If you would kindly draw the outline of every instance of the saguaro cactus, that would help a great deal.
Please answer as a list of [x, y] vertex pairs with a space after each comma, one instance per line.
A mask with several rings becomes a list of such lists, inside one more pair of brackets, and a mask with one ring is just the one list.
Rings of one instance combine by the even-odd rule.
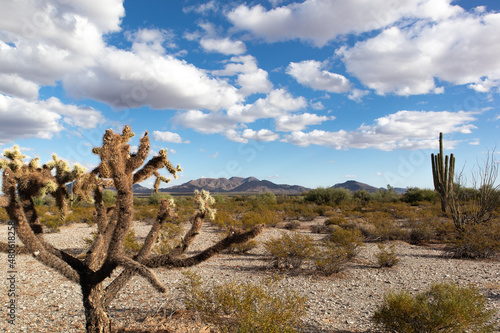
[[448, 201], [453, 189], [454, 170], [455, 164], [455, 158], [453, 154], [448, 155], [444, 156], [443, 149], [443, 136], [442, 131], [439, 136], [439, 141], [440, 151], [437, 155], [431, 154], [432, 171], [433, 175], [434, 185], [435, 190], [439, 193], [441, 200], [441, 207], [443, 212], [446, 212], [448, 205]]

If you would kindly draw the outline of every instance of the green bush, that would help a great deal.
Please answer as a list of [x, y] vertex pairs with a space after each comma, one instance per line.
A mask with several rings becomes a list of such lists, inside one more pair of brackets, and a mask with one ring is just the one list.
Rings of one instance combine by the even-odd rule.
[[276, 268], [300, 268], [305, 261], [314, 257], [317, 251], [314, 240], [312, 237], [298, 233], [283, 233], [280, 238], [272, 238], [263, 244], [265, 249], [272, 257], [272, 265]]
[[375, 254], [378, 264], [381, 267], [391, 267], [399, 263], [399, 259], [396, 254], [394, 244], [392, 244], [388, 249], [384, 244], [378, 243], [380, 244], [377, 244], [379, 251], [379, 252]]
[[413, 296], [407, 291], [391, 292], [386, 295], [382, 304], [375, 312], [372, 319], [380, 328], [387, 332], [410, 333], [424, 333], [447, 332], [451, 333], [462, 332], [494, 332], [497, 328], [487, 322], [493, 317], [494, 312], [486, 310], [486, 298], [474, 287], [461, 287], [453, 283], [441, 283], [432, 285], [428, 291], [417, 294]]
[[346, 189], [340, 188], [324, 188], [320, 187], [309, 191], [305, 194], [305, 200], [308, 201], [313, 202], [319, 205], [327, 204], [328, 205], [333, 204], [338, 205], [341, 203], [352, 199], [352, 195], [350, 191]]
[[142, 205], [134, 206], [134, 219], [138, 221], [148, 222], [152, 222], [153, 221], [157, 218], [158, 212], [158, 208], [157, 206], [146, 204], [148, 205]]
[[370, 193], [366, 190], [358, 190], [353, 193], [353, 198], [360, 202], [363, 205], [367, 204], [371, 199], [372, 198]]
[[250, 228], [256, 225], [260, 224], [269, 225], [271, 226], [275, 225], [282, 220], [281, 216], [275, 211], [270, 210], [266, 209], [261, 209], [263, 210], [249, 211], [244, 213], [241, 218], [241, 223], [243, 228]]
[[6, 222], [10, 220], [10, 218], [8, 214], [7, 213], [6, 209], [2, 207], [0, 207], [0, 222]]
[[183, 228], [181, 224], [171, 223], [166, 223], [162, 225], [162, 227], [159, 236], [153, 249], [154, 252], [160, 254], [167, 254], [175, 247], [180, 243], [180, 239], [183, 233]]
[[333, 244], [330, 246], [335, 246], [341, 249], [341, 251], [345, 253], [348, 259], [354, 258], [359, 252], [360, 247], [363, 246], [363, 236], [360, 230], [356, 229], [350, 229], [336, 228], [332, 230], [332, 233], [325, 238], [325, 242]]
[[431, 202], [437, 202], [439, 198], [439, 194], [435, 191], [430, 189], [421, 189], [417, 187], [409, 187], [406, 192], [402, 195], [401, 200], [407, 203], [413, 204], [417, 204], [424, 201]]
[[500, 251], [500, 221], [497, 220], [482, 224], [470, 225], [465, 228], [464, 231], [458, 233], [456, 237], [452, 239], [448, 247], [448, 253], [455, 257], [462, 258], [490, 258], [496, 256]]
[[322, 247], [316, 253], [314, 260], [315, 265], [317, 270], [321, 272], [326, 275], [330, 275], [341, 272], [344, 268], [349, 259], [348, 255], [344, 248], [339, 246], [335, 243], [330, 241], [324, 241]]
[[371, 195], [371, 201], [383, 202], [384, 203], [392, 202], [396, 202], [401, 199], [400, 198], [400, 194], [396, 193], [394, 189], [390, 186], [388, 186], [388, 189], [382, 189], [377, 191]]
[[94, 209], [90, 207], [85, 207], [78, 205], [74, 205], [68, 213], [66, 217], [66, 221], [69, 222], [83, 223], [92, 224], [94, 223], [95, 217], [94, 215], [95, 209]]
[[163, 199], [171, 199], [172, 197], [171, 195], [163, 193], [153, 193], [150, 197], [149, 195], [148, 201], [149, 205], [155, 205], [155, 206], [159, 205], [160, 201]]
[[126, 236], [126, 237], [123, 244], [124, 246], [125, 251], [130, 254], [134, 253], [135, 254], [136, 253], [142, 248], [143, 244], [142, 244], [138, 241], [136, 237], [135, 231], [132, 227]]
[[332, 216], [323, 223], [326, 225], [345, 225], [349, 223], [347, 219], [345, 217], [341, 216]]
[[116, 194], [114, 191], [110, 190], [104, 190], [102, 197], [104, 204], [108, 206], [114, 205], [116, 202]]
[[186, 293], [185, 302], [186, 308], [198, 312], [204, 320], [211, 322], [219, 326], [223, 332], [248, 333], [290, 333], [297, 332], [301, 324], [301, 318], [306, 314], [306, 298], [299, 295], [295, 292], [290, 290], [279, 288], [270, 280], [263, 283], [241, 283], [231, 282], [217, 285], [211, 288], [205, 288], [198, 274], [188, 271], [183, 273], [186, 279], [181, 288]]

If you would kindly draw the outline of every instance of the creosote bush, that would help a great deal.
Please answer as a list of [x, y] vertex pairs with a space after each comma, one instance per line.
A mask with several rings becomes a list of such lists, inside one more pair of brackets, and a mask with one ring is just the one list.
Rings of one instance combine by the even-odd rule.
[[363, 237], [361, 231], [357, 229], [350, 229], [336, 228], [325, 238], [324, 242], [333, 244], [330, 246], [335, 246], [339, 248], [344, 252], [348, 259], [352, 259], [358, 254], [360, 249], [363, 245]]
[[451, 256], [459, 258], [468, 258], [472, 259], [479, 258], [491, 258], [500, 253], [500, 220], [495, 220], [482, 224], [470, 225], [464, 228], [464, 231], [458, 233], [449, 243], [447, 251]]
[[344, 249], [333, 242], [329, 241], [323, 241], [323, 246], [318, 249], [314, 258], [315, 268], [326, 276], [334, 274], [341, 272], [345, 268], [345, 264], [348, 262], [349, 258], [347, 254]]
[[198, 312], [204, 320], [219, 326], [223, 332], [240, 333], [262, 332], [271, 333], [290, 333], [297, 332], [301, 324], [301, 318], [306, 314], [306, 298], [293, 291], [278, 287], [272, 279], [257, 283], [242, 283], [230, 282], [208, 287], [204, 287], [199, 275], [190, 271], [182, 272], [186, 280], [180, 288], [185, 292], [185, 302], [186, 308]]
[[493, 316], [494, 311], [486, 310], [486, 298], [473, 286], [461, 287], [453, 283], [433, 284], [429, 290], [412, 296], [408, 291], [390, 292], [384, 297], [383, 303], [375, 312], [372, 318], [375, 323], [386, 332], [409, 333], [426, 333], [445, 332], [449, 333], [464, 332], [479, 332], [483, 333], [492, 332], [499, 328], [488, 322]]
[[297, 232], [292, 233], [283, 233], [280, 238], [272, 238], [263, 244], [265, 249], [272, 257], [272, 266], [276, 268], [283, 268], [287, 269], [296, 268], [300, 268], [304, 262], [314, 257], [317, 251], [314, 239], [310, 236], [301, 234]]
[[375, 254], [378, 264], [381, 267], [391, 267], [399, 263], [399, 259], [397, 256], [395, 249], [395, 245], [393, 244], [388, 248], [383, 244], [379, 243], [377, 244], [379, 252]]

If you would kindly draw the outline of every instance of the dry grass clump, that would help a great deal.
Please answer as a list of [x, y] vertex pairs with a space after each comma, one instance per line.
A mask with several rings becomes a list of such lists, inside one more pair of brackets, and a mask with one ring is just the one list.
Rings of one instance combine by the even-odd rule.
[[375, 254], [379, 267], [391, 267], [399, 263], [399, 259], [397, 256], [395, 249], [395, 245], [393, 244], [387, 248], [384, 244], [378, 243], [380, 244], [377, 244], [379, 251], [379, 252]]
[[411, 333], [423, 333], [446, 332], [450, 333], [461, 332], [480, 332], [484, 333], [493, 332], [499, 328], [489, 322], [495, 312], [486, 309], [486, 299], [474, 286], [461, 287], [453, 283], [441, 283], [432, 285], [428, 291], [413, 295], [406, 291], [390, 292], [384, 298], [383, 304], [377, 309], [373, 316], [373, 320], [380, 328], [386, 332]]
[[185, 305], [187, 309], [193, 310], [200, 314], [203, 320], [213, 323], [220, 327], [223, 332], [240, 333], [260, 332], [275, 333], [291, 333], [298, 332], [301, 324], [301, 318], [306, 314], [306, 298], [291, 290], [279, 288], [272, 279], [259, 283], [244, 283], [230, 282], [204, 288], [200, 276], [190, 271], [182, 273], [186, 279], [181, 288], [185, 293]]
[[297, 233], [283, 233], [280, 238], [272, 238], [264, 244], [265, 249], [271, 256], [271, 263], [272, 267], [282, 269], [301, 269], [306, 263], [311, 264], [313, 268], [325, 275], [331, 275], [339, 272], [343, 270], [346, 263], [357, 255], [361, 246], [363, 246], [363, 237], [360, 231], [356, 229], [345, 229], [337, 227], [321, 241], [317, 242], [310, 236]]

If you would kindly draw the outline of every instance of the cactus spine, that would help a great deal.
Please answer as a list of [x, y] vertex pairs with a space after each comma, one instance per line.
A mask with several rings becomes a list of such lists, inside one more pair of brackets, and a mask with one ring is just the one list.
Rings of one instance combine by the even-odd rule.
[[435, 190], [439, 193], [441, 200], [441, 207], [443, 212], [446, 212], [450, 196], [453, 191], [453, 183], [455, 163], [455, 158], [453, 154], [448, 155], [444, 156], [443, 149], [443, 135], [444, 134], [440, 133], [439, 138], [439, 143], [440, 151], [437, 155], [431, 154], [432, 170]]

